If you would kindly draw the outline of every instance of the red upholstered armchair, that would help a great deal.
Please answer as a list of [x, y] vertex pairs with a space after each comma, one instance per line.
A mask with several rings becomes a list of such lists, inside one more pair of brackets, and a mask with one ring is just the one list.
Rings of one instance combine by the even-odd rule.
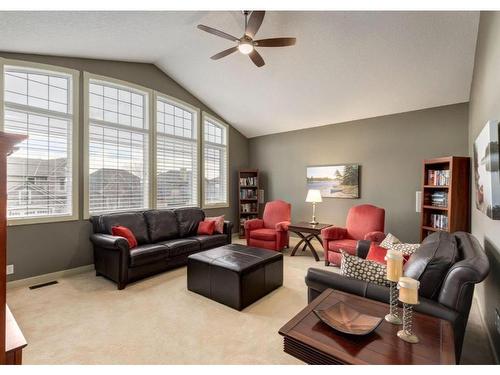
[[263, 215], [263, 219], [250, 219], [244, 223], [247, 246], [259, 247], [277, 251], [281, 251], [284, 247], [289, 245], [289, 237], [288, 228], [291, 218], [291, 204], [281, 200], [276, 200], [266, 204]]
[[355, 254], [356, 245], [358, 240], [368, 240], [379, 243], [385, 238], [384, 228], [385, 216], [385, 210], [372, 205], [359, 205], [349, 209], [345, 228], [331, 226], [324, 229], [321, 232], [325, 254], [325, 266], [331, 263], [340, 267], [341, 257], [340, 248], [350, 254]]

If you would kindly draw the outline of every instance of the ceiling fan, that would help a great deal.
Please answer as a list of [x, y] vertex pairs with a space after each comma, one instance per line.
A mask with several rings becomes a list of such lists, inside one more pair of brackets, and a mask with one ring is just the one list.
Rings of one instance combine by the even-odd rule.
[[255, 35], [259, 30], [265, 15], [265, 11], [244, 11], [243, 13], [245, 17], [245, 30], [242, 37], [238, 38], [224, 32], [211, 27], [199, 24], [197, 27], [201, 30], [209, 33], [238, 43], [237, 45], [211, 56], [211, 59], [216, 60], [220, 59], [233, 53], [238, 51], [249, 56], [253, 63], [258, 67], [262, 67], [265, 63], [261, 55], [256, 51], [255, 47], [280, 47], [291, 46], [296, 43], [296, 38], [289, 37], [254, 40]]

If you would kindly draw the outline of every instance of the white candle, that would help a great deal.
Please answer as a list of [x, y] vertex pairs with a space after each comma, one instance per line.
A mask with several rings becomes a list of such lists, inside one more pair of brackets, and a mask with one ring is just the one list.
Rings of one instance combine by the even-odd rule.
[[403, 257], [401, 252], [397, 250], [388, 250], [384, 259], [386, 260], [387, 268], [387, 276], [386, 276], [389, 281], [398, 282], [400, 278], [403, 274]]
[[418, 304], [418, 290], [420, 282], [414, 279], [407, 277], [401, 277], [398, 282], [399, 296], [399, 300], [404, 303], [411, 304], [413, 305]]

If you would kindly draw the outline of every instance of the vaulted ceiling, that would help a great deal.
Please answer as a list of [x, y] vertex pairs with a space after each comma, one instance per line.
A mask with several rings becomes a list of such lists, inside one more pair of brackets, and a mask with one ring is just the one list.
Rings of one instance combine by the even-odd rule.
[[153, 63], [198, 97], [248, 137], [287, 131], [468, 101], [473, 68], [479, 12], [317, 12], [275, 11], [267, 13], [257, 38], [292, 36], [297, 38], [296, 46], [283, 48], [259, 48], [266, 64], [263, 68], [254, 67], [247, 56], [237, 53], [218, 61], [209, 60], [211, 55], [233, 46], [231, 41], [213, 36], [197, 29], [196, 25], [200, 23], [220, 29], [238, 37], [243, 34], [243, 15], [239, 12], [0, 12], [0, 50], [4, 51], [144, 62]]

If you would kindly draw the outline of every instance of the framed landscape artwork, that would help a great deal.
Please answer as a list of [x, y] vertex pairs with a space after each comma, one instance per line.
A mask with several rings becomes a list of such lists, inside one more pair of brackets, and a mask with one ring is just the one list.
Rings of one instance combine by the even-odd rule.
[[499, 150], [499, 121], [488, 121], [476, 139], [474, 146], [474, 164], [475, 199], [477, 209], [484, 213], [493, 220], [500, 220], [500, 191]]
[[345, 165], [313, 166], [307, 167], [307, 188], [320, 190], [322, 198], [359, 198], [359, 165], [353, 164], [347, 164]]

